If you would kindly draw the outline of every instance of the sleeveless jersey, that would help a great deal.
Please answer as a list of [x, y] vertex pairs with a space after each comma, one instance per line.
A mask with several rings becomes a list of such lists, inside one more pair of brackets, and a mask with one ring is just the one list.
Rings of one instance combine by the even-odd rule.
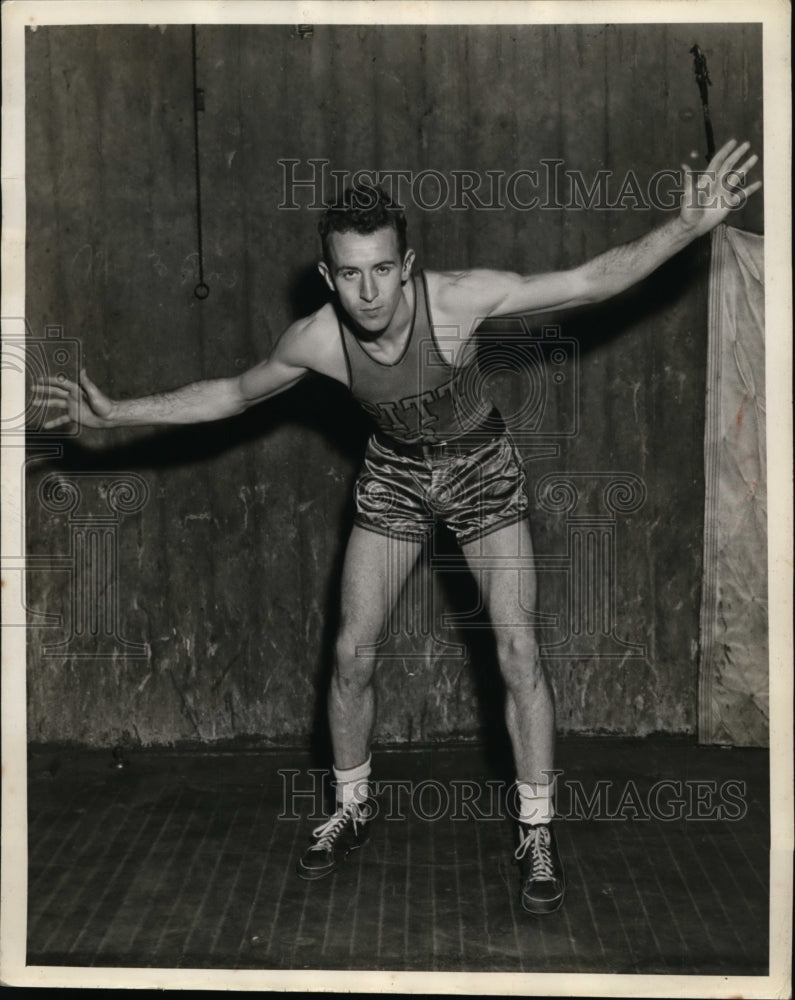
[[451, 365], [439, 347], [432, 326], [425, 277], [421, 272], [412, 276], [414, 288], [414, 314], [406, 345], [401, 356], [394, 363], [384, 363], [373, 359], [345, 323], [341, 310], [337, 311], [349, 378], [349, 388], [364, 410], [369, 413], [382, 433], [403, 444], [447, 442], [484, 423], [493, 406], [482, 395], [476, 359], [464, 366]]

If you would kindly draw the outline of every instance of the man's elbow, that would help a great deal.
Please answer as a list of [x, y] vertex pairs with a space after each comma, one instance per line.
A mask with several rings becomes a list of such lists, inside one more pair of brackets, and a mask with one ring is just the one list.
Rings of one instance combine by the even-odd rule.
[[226, 398], [225, 402], [230, 416], [235, 416], [244, 412], [258, 401], [251, 392], [251, 386], [246, 382], [245, 373], [228, 380], [227, 390], [225, 394]]
[[242, 412], [255, 405], [269, 395], [269, 387], [264, 384], [264, 376], [267, 360], [261, 362], [253, 368], [242, 373], [233, 380], [232, 397], [238, 412]]
[[609, 294], [603, 282], [585, 265], [568, 272], [567, 291], [568, 302], [574, 305], [590, 305], [604, 300]]
[[585, 265], [573, 272], [572, 292], [574, 302], [579, 305], [588, 305], [600, 303], [608, 299], [622, 290], [622, 284], [613, 279], [609, 279], [607, 275], [597, 272]]

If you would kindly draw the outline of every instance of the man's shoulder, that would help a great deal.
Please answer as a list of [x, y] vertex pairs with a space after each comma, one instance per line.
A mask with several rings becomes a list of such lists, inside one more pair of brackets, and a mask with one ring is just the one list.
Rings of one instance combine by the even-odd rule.
[[432, 314], [446, 317], [457, 316], [465, 317], [472, 313], [479, 313], [490, 301], [499, 273], [493, 270], [472, 268], [468, 269], [437, 271], [424, 271]]
[[329, 331], [337, 328], [338, 324], [336, 313], [332, 302], [328, 302], [311, 314], [293, 321], [285, 334], [297, 340], [304, 340], [323, 335], [327, 335]]
[[489, 268], [463, 268], [459, 269], [441, 271], [423, 270], [428, 285], [429, 291], [433, 290], [440, 294], [455, 294], [463, 292], [477, 291], [490, 286], [501, 277], [513, 273]]
[[329, 335], [335, 333], [339, 325], [333, 305], [329, 302], [313, 313], [295, 320], [285, 331], [281, 339], [284, 347], [291, 351], [303, 352], [316, 350], [320, 344], [329, 343]]
[[313, 313], [294, 321], [285, 331], [280, 340], [277, 350], [282, 359], [292, 365], [327, 374], [337, 368], [336, 357], [341, 350], [337, 316], [332, 303], [329, 302]]

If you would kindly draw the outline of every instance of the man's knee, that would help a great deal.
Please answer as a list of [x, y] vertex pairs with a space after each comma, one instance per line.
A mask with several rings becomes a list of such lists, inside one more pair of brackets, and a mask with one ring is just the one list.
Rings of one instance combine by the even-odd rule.
[[546, 680], [539, 654], [538, 646], [531, 628], [503, 628], [496, 630], [496, 643], [498, 659], [504, 680], [509, 689], [516, 687], [533, 688], [544, 685]]
[[368, 686], [372, 680], [375, 664], [374, 652], [362, 640], [357, 631], [351, 628], [343, 627], [337, 637], [335, 650], [336, 652], [333, 677], [336, 684], [343, 688], [355, 687], [360, 688]]

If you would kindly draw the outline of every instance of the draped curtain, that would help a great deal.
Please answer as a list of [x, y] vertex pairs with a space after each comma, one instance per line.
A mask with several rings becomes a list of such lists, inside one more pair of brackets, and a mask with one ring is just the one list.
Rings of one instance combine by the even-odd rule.
[[710, 277], [706, 429], [705, 436], [705, 531], [701, 629], [699, 736], [701, 742], [745, 746], [765, 746], [769, 738], [767, 576], [767, 539], [763, 237], [722, 225], [713, 233]]

